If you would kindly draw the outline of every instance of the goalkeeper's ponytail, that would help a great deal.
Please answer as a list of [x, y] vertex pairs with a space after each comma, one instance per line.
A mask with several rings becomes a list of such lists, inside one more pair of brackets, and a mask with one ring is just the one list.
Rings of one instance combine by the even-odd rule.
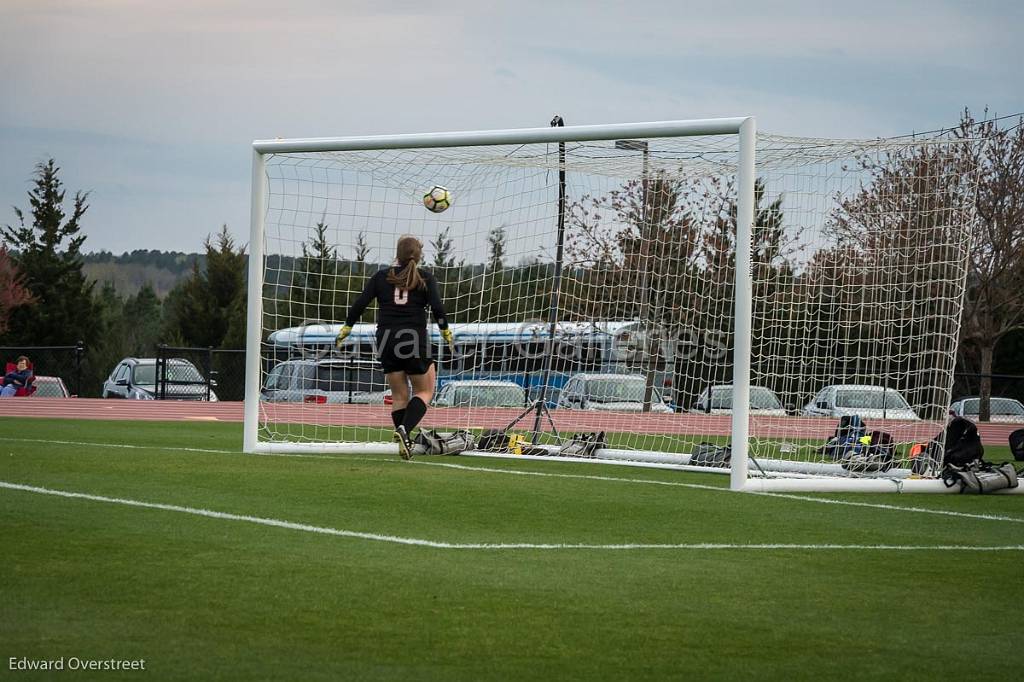
[[418, 263], [422, 257], [422, 243], [415, 237], [411, 235], [403, 235], [398, 241], [396, 251], [396, 265], [388, 271], [387, 282], [403, 290], [411, 290], [425, 287], [425, 281], [417, 269]]

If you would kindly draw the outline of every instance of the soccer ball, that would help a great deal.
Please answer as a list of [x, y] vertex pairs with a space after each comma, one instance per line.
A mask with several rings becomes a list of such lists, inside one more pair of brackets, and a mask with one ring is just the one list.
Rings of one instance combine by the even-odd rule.
[[435, 186], [423, 196], [423, 202], [425, 207], [432, 212], [436, 213], [440, 213], [446, 210], [451, 205], [451, 194], [445, 187], [439, 186]]

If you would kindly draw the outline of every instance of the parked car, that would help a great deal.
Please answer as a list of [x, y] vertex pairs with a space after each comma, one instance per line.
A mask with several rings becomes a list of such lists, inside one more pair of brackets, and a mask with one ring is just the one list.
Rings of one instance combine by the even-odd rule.
[[[1024, 423], [1024, 405], [1018, 400], [993, 396], [990, 400], [990, 421], [1001, 423]], [[980, 400], [976, 395], [959, 399], [952, 404], [949, 411], [951, 416], [963, 417], [978, 422], [980, 410]]]
[[456, 380], [447, 382], [436, 394], [433, 402], [435, 406], [444, 407], [523, 407], [526, 403], [526, 396], [522, 386], [514, 382], [497, 380]]
[[61, 398], [66, 398], [71, 397], [69, 392], [62, 378], [55, 376], [49, 376], [35, 375], [33, 384], [36, 390], [32, 393], [32, 397]]
[[[567, 381], [558, 396], [557, 407], [563, 409], [574, 409], [608, 411], [642, 412], [646, 381], [644, 376], [636, 374], [614, 374], [582, 373], [571, 376]], [[654, 387], [651, 398], [651, 413], [671, 413], [672, 409], [665, 402], [665, 398], [659, 390]]]
[[348, 358], [290, 359], [278, 364], [268, 373], [261, 391], [261, 399], [270, 402], [295, 402], [341, 404], [385, 404], [385, 382], [378, 363], [374, 361]]
[[[157, 378], [157, 361], [153, 358], [126, 358], [117, 364], [103, 385], [101, 394], [103, 398], [113, 398], [147, 400], [157, 399], [159, 388]], [[208, 382], [197, 367], [187, 360], [180, 358], [168, 358], [167, 362], [165, 394], [167, 399], [180, 400], [207, 400]], [[216, 394], [211, 388], [209, 392], [209, 401], [218, 401]]]
[[[733, 391], [732, 385], [719, 385], [704, 389], [692, 406], [689, 412], [732, 415]], [[758, 386], [750, 386], [749, 395], [750, 414], [765, 416], [786, 416], [787, 412], [780, 400], [770, 389]]]
[[864, 418], [903, 420], [916, 420], [920, 419], [900, 393], [894, 389], [871, 385], [844, 385], [828, 385], [820, 390], [813, 400], [803, 407], [802, 414], [809, 416], [818, 416], [837, 417], [857, 415]]

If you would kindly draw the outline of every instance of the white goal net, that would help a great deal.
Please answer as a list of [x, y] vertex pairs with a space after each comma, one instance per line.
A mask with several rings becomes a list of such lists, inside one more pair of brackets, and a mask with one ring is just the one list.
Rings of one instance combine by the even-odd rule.
[[[973, 211], [972, 140], [946, 135], [863, 141], [757, 136], [754, 176], [741, 174], [740, 118], [717, 121], [476, 133], [256, 143], [246, 441], [247, 450], [393, 451], [386, 382], [373, 358], [374, 305], [339, 352], [332, 342], [350, 306], [370, 275], [391, 263], [398, 236], [412, 233], [424, 242], [424, 267], [436, 275], [456, 340], [454, 352], [442, 346], [434, 326], [439, 388], [422, 426], [444, 430], [506, 429], [555, 456], [574, 433], [602, 433], [597, 456], [726, 471], [745, 479], [929, 479], [938, 474], [929, 442], [943, 430], [950, 399]], [[449, 188], [452, 207], [438, 214], [424, 209], [422, 195], [436, 185]], [[749, 240], [741, 218], [753, 209]]]

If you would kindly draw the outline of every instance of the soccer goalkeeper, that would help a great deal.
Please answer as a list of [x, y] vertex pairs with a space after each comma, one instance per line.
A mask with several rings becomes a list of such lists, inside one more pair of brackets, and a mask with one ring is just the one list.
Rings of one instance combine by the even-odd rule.
[[[427, 331], [426, 306], [430, 307], [443, 338], [450, 347], [453, 342], [436, 280], [430, 272], [419, 270], [418, 265], [422, 257], [422, 242], [410, 235], [404, 235], [397, 241], [396, 260], [389, 268], [377, 272], [368, 280], [364, 289], [352, 306], [336, 339], [339, 348], [371, 301], [376, 299], [378, 304], [376, 343], [379, 360], [393, 396], [392, 418], [401, 457], [407, 460], [412, 458], [411, 433], [424, 417], [436, 383], [436, 369]], [[413, 386], [410, 397], [409, 382]]]

